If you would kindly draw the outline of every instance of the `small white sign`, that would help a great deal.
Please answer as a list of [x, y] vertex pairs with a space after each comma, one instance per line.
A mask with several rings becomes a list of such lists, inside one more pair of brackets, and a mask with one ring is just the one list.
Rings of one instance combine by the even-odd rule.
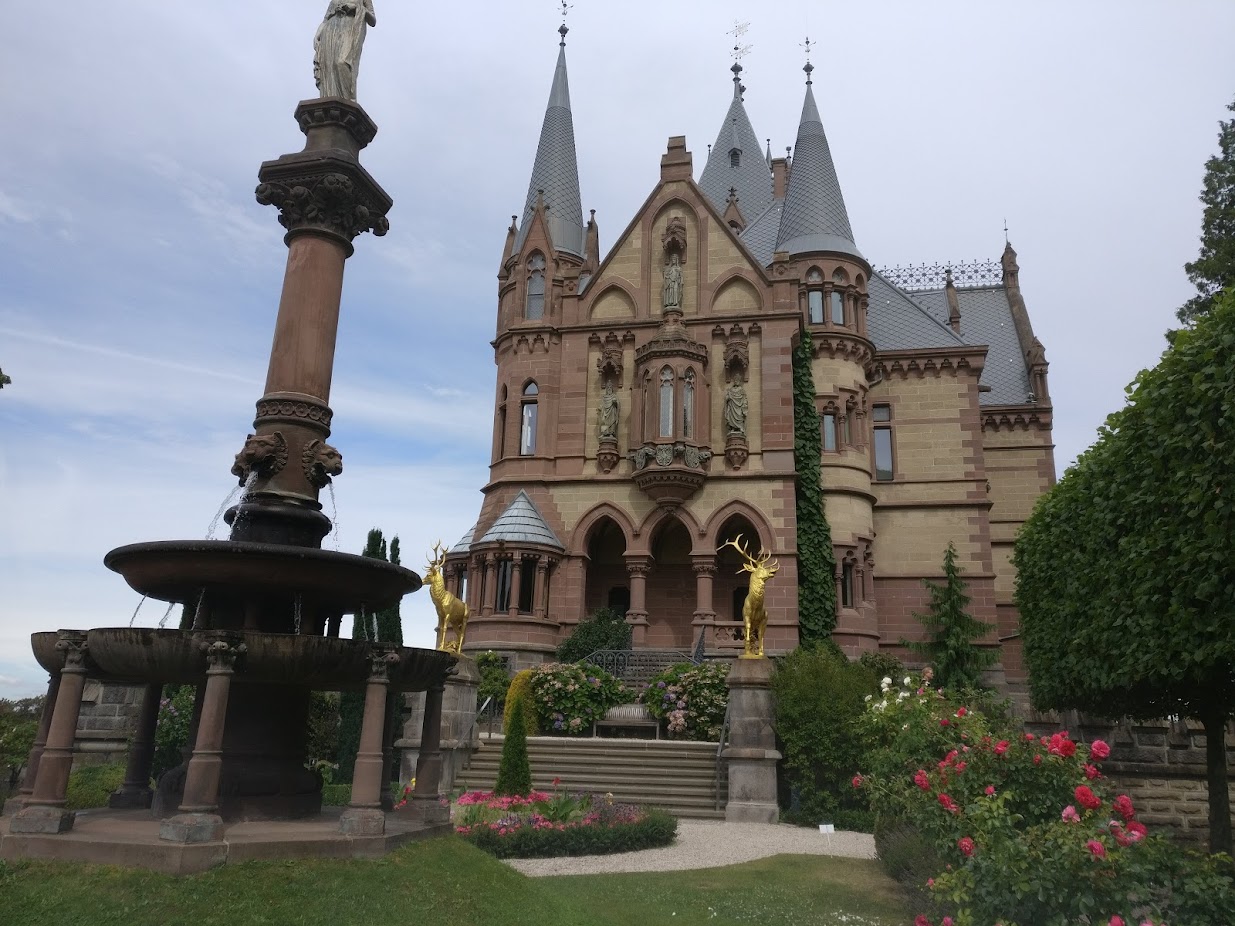
[[819, 832], [822, 834], [832, 834], [835, 832], [835, 828], [833, 824], [819, 824]]

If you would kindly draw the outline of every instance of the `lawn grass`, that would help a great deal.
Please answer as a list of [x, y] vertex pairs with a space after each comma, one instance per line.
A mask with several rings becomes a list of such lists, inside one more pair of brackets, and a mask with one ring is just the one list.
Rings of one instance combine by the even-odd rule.
[[[198, 876], [175, 878], [132, 869], [52, 863], [0, 863], [0, 924], [7, 926], [264, 926], [359, 926], [437, 923], [464, 926], [598, 926], [765, 923], [822, 926], [834, 924], [896, 926], [911, 921], [895, 888], [873, 862], [815, 857], [785, 856], [723, 869], [673, 873], [527, 878], [456, 837], [446, 837], [408, 846], [380, 860], [256, 862], [226, 866]], [[831, 914], [842, 910], [851, 917], [842, 921]]]

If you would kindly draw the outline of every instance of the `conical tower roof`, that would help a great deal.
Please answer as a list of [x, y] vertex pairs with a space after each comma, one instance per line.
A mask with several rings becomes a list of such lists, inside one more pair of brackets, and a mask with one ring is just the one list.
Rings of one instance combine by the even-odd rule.
[[558, 29], [561, 36], [558, 58], [545, 114], [515, 250], [522, 246], [535, 210], [539, 190], [543, 192], [548, 229], [555, 249], [582, 257], [584, 250], [584, 231], [573, 122], [571, 111], [565, 52], [565, 38], [568, 28], [564, 25]]
[[826, 136], [813, 94], [810, 73], [813, 68], [808, 62], [806, 90], [780, 229], [775, 250], [796, 254], [814, 251], [831, 251], [863, 258], [856, 245]]
[[739, 209], [748, 223], [765, 211], [773, 199], [772, 172], [746, 112], [742, 97], [743, 88], [740, 80], [741, 66], [736, 64], [732, 67], [734, 88], [733, 98], [700, 178], [699, 185], [718, 212], [725, 212], [731, 187], [736, 191]]

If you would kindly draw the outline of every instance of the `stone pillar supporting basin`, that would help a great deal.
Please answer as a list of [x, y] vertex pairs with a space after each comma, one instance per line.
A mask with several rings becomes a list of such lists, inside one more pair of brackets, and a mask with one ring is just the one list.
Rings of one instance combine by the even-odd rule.
[[32, 795], [41, 759], [46, 743], [60, 683], [60, 675], [57, 673], [50, 676], [44, 704], [34, 742], [27, 759], [26, 768], [17, 794], [5, 802], [3, 812], [7, 815], [13, 815], [24, 806], [28, 798]]
[[[478, 706], [477, 692], [480, 676], [474, 658], [461, 656], [457, 665], [458, 672], [447, 679], [442, 703], [440, 745], [441, 762], [440, 791], [449, 795], [453, 790], [455, 781], [471, 753], [479, 744], [479, 731], [474, 722]], [[405, 697], [409, 712], [403, 731], [403, 737], [394, 744], [401, 749], [400, 778], [406, 782], [415, 777], [422, 743], [422, 736], [425, 723], [426, 692], [412, 692]]]
[[115, 809], [150, 808], [154, 793], [148, 785], [154, 756], [155, 734], [159, 712], [162, 690], [162, 684], [154, 683], [146, 686], [136, 728], [130, 744], [125, 779], [121, 787], [110, 796], [108, 806]]

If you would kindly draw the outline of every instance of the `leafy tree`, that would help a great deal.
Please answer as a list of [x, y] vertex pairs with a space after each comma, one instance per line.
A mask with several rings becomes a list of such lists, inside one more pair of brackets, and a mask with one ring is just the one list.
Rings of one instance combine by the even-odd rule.
[[821, 469], [822, 441], [812, 370], [813, 347], [810, 330], [803, 330], [792, 354], [793, 395], [795, 436], [794, 447], [796, 473], [795, 498], [797, 532], [799, 599], [799, 639], [804, 645], [829, 639], [836, 623], [835, 561], [829, 524], [826, 518]]
[[482, 705], [486, 699], [492, 699], [491, 708], [494, 712], [502, 712], [506, 701], [510, 678], [505, 662], [502, 657], [490, 650], [475, 655], [476, 665], [480, 675], [477, 696]]
[[976, 642], [992, 630], [994, 625], [974, 618], [966, 610], [971, 600], [956, 560], [957, 551], [950, 541], [944, 556], [944, 583], [923, 582], [930, 594], [930, 605], [928, 613], [915, 613], [914, 617], [922, 624], [929, 636], [926, 641], [900, 641], [911, 651], [929, 659], [934, 668], [936, 684], [940, 687], [959, 690], [973, 690], [981, 687], [980, 673], [998, 660], [996, 651], [979, 647]]
[[2, 388], [6, 385], [10, 385], [12, 381], [10, 377], [4, 374], [0, 370], [0, 388]]
[[18, 785], [36, 736], [45, 696], [14, 700], [0, 699], [0, 786], [6, 786], [9, 791]]
[[[1235, 285], [1235, 119], [1219, 122], [1219, 152], [1206, 162], [1201, 201], [1204, 205], [1200, 254], [1196, 260], [1184, 265], [1189, 279], [1199, 292], [1178, 310], [1177, 317], [1183, 324], [1191, 324], [1212, 310], [1215, 299], [1222, 290]], [[1235, 101], [1226, 108], [1235, 113]]]
[[561, 662], [576, 662], [599, 650], [629, 650], [631, 643], [631, 626], [626, 623], [624, 615], [612, 608], [600, 608], [577, 624], [573, 632], [557, 649], [557, 659]]
[[1033, 701], [1040, 709], [1079, 709], [1108, 717], [1160, 718], [1178, 714], [1201, 721], [1206, 733], [1211, 849], [1231, 851], [1224, 729], [1235, 703], [1235, 466], [1235, 291], [1228, 290], [1192, 328], [1180, 331], [1156, 368], [1141, 373], [1130, 388], [1127, 406], [1109, 417], [1096, 442], [1042, 499], [1021, 532], [1014, 555], [1022, 636]]
[[527, 737], [524, 715], [523, 696], [517, 695], [514, 700], [511, 716], [506, 728], [501, 759], [494, 789], [495, 795], [527, 795], [532, 789], [531, 771], [527, 749]]

